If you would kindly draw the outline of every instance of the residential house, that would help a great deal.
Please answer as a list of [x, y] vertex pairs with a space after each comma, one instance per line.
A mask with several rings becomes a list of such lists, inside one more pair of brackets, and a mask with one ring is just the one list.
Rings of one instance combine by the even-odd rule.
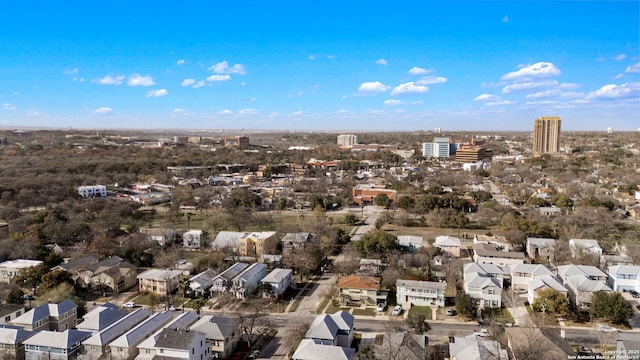
[[266, 265], [262, 263], [253, 263], [232, 279], [232, 286], [231, 290], [237, 299], [244, 299], [252, 295], [258, 290], [260, 282], [266, 275]]
[[39, 331], [47, 330], [54, 331], [63, 331], [67, 329], [71, 329], [75, 327], [77, 318], [77, 305], [68, 299], [56, 304], [49, 303], [38, 306], [28, 311], [22, 315], [12, 320], [10, 324], [24, 327], [26, 330]]
[[541, 276], [535, 278], [531, 281], [529, 283], [527, 295], [528, 303], [533, 304], [536, 299], [537, 299], [541, 291], [549, 289], [555, 290], [567, 297], [569, 296], [567, 288], [560, 283], [555, 277], [551, 276]]
[[36, 333], [32, 331], [25, 330], [21, 327], [8, 325], [0, 325], [0, 358], [5, 359], [25, 360], [25, 350], [24, 341], [35, 335]]
[[310, 233], [302, 232], [297, 233], [287, 233], [281, 240], [283, 248], [282, 252], [286, 255], [292, 254], [294, 250], [304, 249], [306, 245], [311, 243], [315, 240], [315, 235]]
[[94, 335], [108, 327], [115, 322], [127, 315], [127, 312], [121, 309], [116, 305], [108, 302], [99, 306], [98, 306], [83, 316], [82, 321], [76, 325], [76, 329], [82, 331], [89, 332]]
[[474, 235], [473, 243], [480, 243], [491, 244], [495, 246], [495, 250], [500, 251], [514, 251], [513, 247], [506, 238], [505, 236], [489, 235]]
[[290, 269], [275, 268], [261, 280], [261, 284], [268, 285], [271, 289], [270, 293], [264, 293], [265, 297], [268, 296], [273, 296], [278, 297], [282, 295], [290, 288], [295, 287], [295, 283], [293, 279], [293, 271]]
[[373, 259], [361, 258], [360, 261], [360, 266], [356, 274], [357, 275], [380, 276], [382, 272], [386, 265], [381, 259]]
[[640, 340], [636, 333], [628, 332], [620, 332], [616, 343], [615, 356], [615, 360], [633, 360], [639, 358], [640, 350]]
[[538, 264], [516, 264], [508, 267], [511, 278], [511, 287], [517, 291], [528, 291], [530, 281], [537, 277], [545, 276], [549, 276], [553, 277], [554, 275], [546, 266]]
[[383, 194], [387, 196], [391, 201], [395, 201], [397, 195], [397, 191], [392, 189], [386, 189], [384, 185], [368, 184], [357, 184], [352, 190], [352, 196], [353, 202], [359, 205], [367, 203], [372, 203], [376, 196]]
[[274, 249], [277, 243], [276, 232], [274, 231], [266, 231], [264, 232], [252, 232], [238, 240], [238, 254], [242, 256], [259, 256], [266, 253], [270, 253], [270, 249]]
[[315, 340], [318, 344], [327, 345], [331, 345], [349, 348], [355, 335], [354, 326], [354, 316], [345, 311], [339, 311], [333, 314], [326, 314], [317, 316], [310, 326], [304, 338]]
[[136, 326], [146, 319], [152, 313], [148, 310], [143, 308], [139, 308], [121, 318], [106, 328], [93, 335], [85, 341], [83, 343], [84, 351], [77, 357], [81, 360], [96, 360], [98, 359], [109, 351], [108, 345], [117, 338]]
[[506, 266], [520, 264], [524, 262], [525, 255], [521, 252], [502, 251], [496, 250], [496, 245], [489, 243], [474, 243], [473, 248], [474, 252], [473, 257], [474, 262], [484, 264], [493, 264], [501, 266]]
[[573, 257], [577, 257], [580, 253], [584, 253], [589, 254], [595, 256], [599, 259], [603, 252], [603, 250], [598, 243], [598, 241], [594, 239], [569, 239], [569, 246], [571, 250]]
[[108, 344], [110, 354], [109, 358], [115, 360], [133, 359], [138, 353], [137, 345], [138, 345], [171, 320], [174, 312], [169, 311], [165, 311], [160, 313], [156, 313], [152, 315]]
[[78, 285], [85, 287], [89, 285], [99, 289], [106, 289], [118, 293], [136, 285], [137, 267], [121, 258], [117, 256], [112, 256], [97, 262], [72, 271], [72, 276]]
[[51, 267], [51, 271], [59, 270], [63, 270], [69, 272], [74, 282], [77, 282], [80, 277], [81, 272], [85, 270], [88, 267], [99, 262], [99, 257], [93, 254], [89, 254], [74, 260], [67, 261], [52, 268]]
[[156, 242], [158, 244], [163, 247], [168, 245], [172, 243], [176, 237], [176, 231], [172, 229], [149, 229], [144, 231], [149, 239]]
[[183, 274], [183, 276], [187, 276], [191, 275], [195, 268], [194, 264], [188, 260], [180, 259], [175, 263], [176, 264], [172, 267], [177, 270], [181, 270]]
[[616, 265], [608, 267], [608, 285], [615, 291], [628, 291], [632, 290], [640, 293], [640, 266], [626, 265]]
[[211, 359], [210, 344], [205, 338], [204, 334], [200, 332], [181, 329], [164, 328], [160, 333], [155, 341], [155, 348], [156, 354], [155, 359], [176, 359], [199, 360], [207, 360]]
[[161, 334], [165, 329], [180, 330], [188, 330], [191, 325], [198, 320], [199, 316], [195, 312], [187, 311], [180, 314], [171, 321], [160, 328], [154, 333], [143, 341], [137, 346], [138, 354], [135, 359], [138, 360], [151, 360], [157, 356], [161, 356], [159, 350], [156, 346], [156, 342]]
[[350, 360], [354, 357], [355, 349], [345, 347], [329, 345], [324, 345], [312, 339], [303, 339], [292, 356], [291, 360]]
[[139, 293], [154, 293], [163, 296], [173, 292], [178, 288], [180, 278], [183, 276], [183, 270], [178, 270], [150, 269], [137, 276], [139, 284]]
[[189, 248], [200, 248], [202, 247], [203, 235], [203, 231], [201, 230], [191, 230], [186, 232], [182, 234], [183, 242], [183, 246]]
[[24, 305], [12, 304], [0, 304], [0, 324], [4, 324], [8, 323], [12, 321], [16, 318], [22, 315], [25, 311]]
[[507, 269], [493, 264], [485, 264], [469, 263], [464, 265], [463, 272], [464, 279], [463, 286], [465, 293], [473, 298], [478, 300], [478, 304], [481, 308], [490, 307], [501, 307], [501, 298], [503, 286], [503, 278], [509, 274]]
[[443, 307], [445, 304], [445, 296], [446, 282], [437, 282], [421, 281], [398, 279], [396, 282], [396, 298], [397, 304], [401, 304], [406, 309], [412, 306], [430, 306], [434, 305]]
[[449, 354], [451, 360], [465, 360], [469, 359], [480, 360], [491, 360], [508, 359], [508, 353], [506, 349], [502, 349], [499, 342], [476, 334], [473, 334], [463, 337], [454, 336], [449, 338]]
[[211, 353], [213, 358], [224, 359], [230, 356], [240, 341], [242, 332], [240, 328], [240, 323], [238, 318], [226, 317], [211, 315], [206, 315], [201, 318], [194, 324], [190, 328], [191, 330], [203, 333], [208, 342], [211, 344]]
[[[338, 287], [341, 303], [363, 305], [376, 305], [378, 302], [381, 278], [372, 276], [351, 275], [343, 278], [338, 281]], [[381, 302], [386, 302], [386, 298], [385, 300]]]
[[238, 251], [238, 243], [240, 239], [245, 237], [247, 234], [246, 232], [224, 231], [220, 231], [216, 236], [214, 240], [211, 245], [217, 249], [229, 249], [234, 253]]
[[208, 269], [194, 276], [189, 279], [189, 288], [187, 291], [188, 294], [194, 296], [208, 296], [210, 288], [213, 284], [213, 280], [217, 275], [217, 271], [213, 269]]
[[82, 342], [90, 337], [92, 333], [76, 330], [71, 330], [67, 329], [61, 332], [44, 330], [39, 332], [23, 342], [25, 346], [25, 360], [40, 360], [44, 359], [51, 360], [66, 360], [75, 359], [78, 353], [81, 348]]
[[[531, 355], [536, 354], [534, 358], [542, 360], [551, 359], [577, 359], [578, 357], [569, 342], [561, 336], [560, 332], [556, 332], [549, 329], [534, 327], [507, 327], [504, 330], [509, 348], [515, 353]], [[533, 345], [538, 349], [543, 349], [542, 353], [535, 352], [532, 354], [530, 353], [531, 345]]]
[[422, 247], [423, 243], [423, 237], [417, 236], [406, 235], [402, 235], [397, 237], [399, 247], [404, 250], [410, 252], [414, 252]]
[[575, 265], [564, 265], [558, 267], [557, 272], [563, 284], [569, 291], [569, 295], [572, 305], [579, 309], [586, 310], [590, 309], [592, 296], [594, 292], [599, 291], [612, 292], [611, 288], [607, 285], [607, 275], [595, 266]]
[[232, 280], [239, 274], [249, 266], [249, 264], [241, 262], [237, 262], [227, 269], [219, 274], [213, 279], [211, 288], [210, 289], [211, 297], [213, 297], [218, 293], [227, 291], [232, 285]]
[[441, 249], [441, 253], [446, 256], [460, 258], [461, 243], [460, 239], [455, 237], [442, 235], [437, 237], [436, 238], [433, 246]]
[[32, 260], [18, 259], [16, 260], [11, 260], [0, 263], [0, 283], [10, 284], [13, 278], [20, 275], [22, 271], [26, 270], [26, 269], [38, 266], [43, 264], [43, 262], [38, 260]]
[[561, 208], [555, 207], [539, 207], [538, 210], [539, 211], [541, 215], [548, 217], [559, 215], [563, 212], [562, 211]]
[[543, 260], [547, 263], [551, 262], [555, 260], [556, 242], [554, 239], [548, 238], [527, 238], [526, 247], [526, 251], [529, 258], [534, 259]]

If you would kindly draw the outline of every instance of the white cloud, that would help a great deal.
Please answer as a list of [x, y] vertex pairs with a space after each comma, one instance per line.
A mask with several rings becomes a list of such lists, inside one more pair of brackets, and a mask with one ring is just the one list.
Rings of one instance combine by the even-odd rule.
[[365, 95], [375, 95], [389, 90], [391, 87], [384, 84], [378, 81], [374, 81], [376, 82], [365, 82], [361, 84], [358, 90], [359, 93]]
[[421, 105], [425, 103], [421, 100], [416, 100], [418, 101], [413, 101], [412, 100], [411, 105]]
[[317, 57], [313, 54], [312, 54], [308, 56], [308, 59], [311, 60], [315, 60], [316, 58]]
[[150, 76], [144, 76], [137, 73], [132, 73], [129, 77], [127, 81], [127, 85], [130, 86], [136, 86], [134, 87], [141, 86], [146, 87], [155, 85], [155, 83], [152, 77]]
[[123, 80], [125, 79], [125, 75], [118, 75], [114, 76], [108, 75], [104, 77], [92, 80], [92, 82], [103, 85], [118, 85], [122, 84]]
[[290, 114], [293, 116], [298, 116], [303, 114], [305, 112], [303, 111], [297, 111]]
[[431, 70], [413, 66], [408, 72], [408, 74], [413, 75], [425, 75], [433, 71]]
[[349, 113], [350, 111], [345, 109], [341, 109], [336, 112], [340, 114]]
[[78, 68], [74, 68], [72, 69], [68, 69], [64, 70], [64, 74], [69, 75], [73, 75], [78, 74], [79, 70]]
[[395, 87], [391, 92], [391, 96], [405, 95], [409, 95], [425, 93], [429, 91], [429, 87], [420, 85], [415, 85], [414, 82], [409, 82], [407, 83], [401, 84]]
[[200, 88], [205, 86], [206, 85], [204, 80], [199, 80], [201, 81], [197, 81], [195, 84], [194, 83], [192, 87], [195, 88]]
[[388, 64], [387, 60], [386, 60], [382, 58], [375, 61], [375, 64], [387, 66], [385, 65], [389, 65]]
[[507, 105], [514, 104], [517, 102], [513, 101], [503, 100], [502, 101], [488, 102], [485, 103], [486, 106], [492, 106]]
[[183, 114], [187, 111], [185, 109], [179, 108], [175, 108], [172, 110], [172, 114]]
[[26, 117], [27, 116], [30, 117], [34, 117], [42, 115], [43, 114], [38, 111], [33, 109], [30, 109], [25, 112]]
[[564, 98], [581, 98], [585, 97], [585, 94], [581, 92], [573, 92], [569, 91], [571, 92], [565, 92], [561, 94], [561, 97]]
[[148, 92], [147, 93], [146, 97], [163, 97], [168, 95], [168, 91], [165, 89], [159, 89], [157, 90], [152, 90]]
[[620, 73], [616, 75], [616, 77], [615, 75], [613, 79], [617, 79], [616, 80], [621, 78], [625, 76], [624, 75], [623, 73]]
[[522, 68], [516, 71], [512, 72], [506, 74], [501, 77], [502, 80], [515, 80], [515, 81], [534, 78], [556, 76], [561, 74], [561, 72], [553, 63], [547, 62], [539, 62], [534, 64], [522, 67]]
[[181, 84], [183, 86], [191, 86], [195, 84], [196, 82], [196, 80], [192, 78], [186, 78], [188, 79], [184, 79]]
[[16, 107], [9, 103], [3, 103], [2, 106], [3, 110], [7, 111], [11, 111], [16, 109]]
[[509, 21], [509, 15], [505, 15], [502, 19], [501, 21], [504, 23], [508, 23]]
[[560, 86], [561, 89], [575, 89], [581, 87], [581, 85], [576, 83], [561, 83]]
[[219, 82], [228, 81], [232, 78], [231, 77], [230, 75], [212, 75], [206, 78], [206, 80], [210, 82]]
[[176, 64], [180, 66], [184, 64], [185, 62], [185, 60], [184, 59], [181, 59], [177, 60]]
[[94, 113], [101, 115], [113, 114], [113, 109], [109, 107], [101, 107], [94, 110]]
[[448, 81], [448, 79], [444, 77], [434, 76], [425, 76], [415, 82], [418, 85], [429, 85], [433, 84], [444, 83]]
[[243, 109], [239, 110], [239, 114], [248, 115], [253, 115], [258, 114], [258, 111], [255, 109], [249, 108], [247, 109]]
[[384, 101], [384, 105], [389, 106], [396, 106], [403, 105], [407, 103], [406, 101], [391, 99]]
[[238, 74], [242, 75], [246, 74], [246, 68], [241, 64], [234, 64], [231, 68], [226, 60], [216, 64], [210, 67], [208, 70], [212, 71], [217, 74]]
[[614, 58], [616, 61], [620, 61], [625, 60], [627, 56], [625, 55], [627, 54], [620, 54], [614, 57], [616, 58]]
[[511, 84], [506, 86], [502, 89], [502, 93], [506, 94], [511, 92], [518, 91], [534, 89], [542, 87], [546, 87], [555, 86], [559, 84], [556, 80], [545, 80], [547, 81], [542, 81], [524, 82]]
[[222, 110], [217, 113], [221, 115], [227, 115], [232, 114], [234, 113], [230, 110], [226, 109], [224, 110]]
[[547, 90], [545, 91], [540, 91], [535, 93], [527, 94], [526, 97], [528, 99], [535, 99], [539, 98], [557, 96], [561, 94], [561, 90]]
[[640, 83], [634, 83], [628, 84], [626, 83], [619, 86], [614, 84], [610, 84], [602, 86], [601, 88], [593, 92], [591, 92], [587, 95], [587, 99], [610, 99], [621, 98], [629, 96], [635, 90], [640, 89]]
[[544, 100], [540, 101], [536, 101], [528, 102], [524, 103], [527, 105], [543, 105], [556, 104], [560, 103], [558, 101], [550, 100]]
[[500, 97], [495, 95], [487, 94], [486, 93], [480, 95], [473, 99], [475, 100], [472, 101], [496, 101], [500, 100]]
[[640, 62], [633, 65], [627, 67], [625, 72], [628, 73], [640, 73]]

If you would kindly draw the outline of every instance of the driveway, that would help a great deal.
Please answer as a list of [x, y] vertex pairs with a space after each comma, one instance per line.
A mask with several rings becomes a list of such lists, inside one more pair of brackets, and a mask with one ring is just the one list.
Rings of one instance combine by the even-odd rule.
[[323, 274], [319, 279], [310, 284], [306, 291], [307, 295], [300, 295], [301, 301], [298, 307], [294, 313], [298, 316], [305, 316], [314, 315], [323, 300], [333, 286], [337, 281], [337, 275], [327, 274]]
[[370, 205], [366, 205], [362, 211], [364, 217], [362, 221], [362, 225], [358, 226], [352, 234], [351, 237], [351, 241], [359, 241], [363, 235], [372, 230], [375, 229], [375, 224], [381, 214], [382, 210], [376, 206]]

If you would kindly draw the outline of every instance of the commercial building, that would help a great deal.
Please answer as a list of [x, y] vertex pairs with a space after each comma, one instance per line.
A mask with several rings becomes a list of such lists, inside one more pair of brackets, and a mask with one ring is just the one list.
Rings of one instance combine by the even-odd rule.
[[250, 143], [249, 138], [245, 136], [228, 136], [230, 137], [226, 137], [222, 140], [224, 141], [224, 146], [235, 146], [243, 148], [249, 147]]
[[477, 146], [465, 146], [457, 149], [455, 153], [455, 157], [456, 161], [464, 163], [476, 163], [480, 161], [487, 162], [491, 162], [493, 154], [492, 150]]
[[349, 134], [342, 134], [337, 136], [337, 143], [339, 146], [346, 147], [350, 147], [357, 144], [357, 135]]
[[352, 196], [353, 202], [357, 204], [368, 203], [372, 203], [375, 197], [380, 194], [385, 194], [391, 201], [395, 201], [397, 193], [397, 191], [392, 189], [386, 189], [384, 185], [368, 184], [358, 184], [353, 188], [352, 192]]
[[534, 120], [533, 143], [533, 156], [539, 156], [546, 153], [557, 153], [560, 149], [560, 143], [561, 121], [560, 117], [541, 117]]
[[456, 152], [458, 145], [450, 143], [450, 138], [446, 137], [435, 137], [432, 143], [423, 143], [423, 156], [426, 158], [446, 158], [450, 156]]
[[19, 259], [7, 261], [0, 263], [0, 283], [5, 283], [9, 284], [12, 278], [20, 275], [22, 271], [32, 267], [38, 266], [43, 264], [43, 262], [38, 260], [30, 260]]

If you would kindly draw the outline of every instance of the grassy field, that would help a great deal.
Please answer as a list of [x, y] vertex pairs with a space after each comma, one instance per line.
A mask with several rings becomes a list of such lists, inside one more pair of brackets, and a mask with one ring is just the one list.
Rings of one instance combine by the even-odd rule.
[[473, 235], [484, 235], [490, 230], [478, 229], [468, 229], [446, 228], [420, 227], [404, 227], [388, 224], [382, 228], [385, 230], [396, 236], [403, 235], [407, 235], [422, 236], [425, 241], [426, 239], [431, 245], [437, 236], [446, 235], [457, 237], [464, 241], [463, 237], [466, 233], [469, 242], [473, 239]]
[[357, 308], [353, 310], [353, 315], [370, 316], [374, 316], [377, 310], [369, 308], [361, 309]]

